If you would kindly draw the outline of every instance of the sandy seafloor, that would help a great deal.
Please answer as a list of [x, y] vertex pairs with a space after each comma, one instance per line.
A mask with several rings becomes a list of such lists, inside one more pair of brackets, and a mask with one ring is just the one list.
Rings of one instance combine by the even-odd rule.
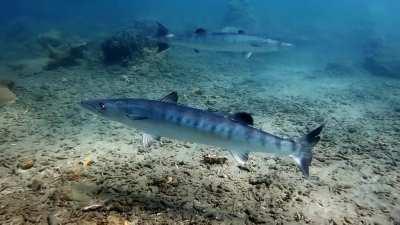
[[[194, 53], [190, 50], [172, 49], [165, 55], [143, 59], [126, 68], [102, 66], [94, 61], [86, 65], [48, 71], [40, 69], [41, 59], [23, 57], [15, 62], [2, 57], [0, 79], [13, 79], [16, 84], [15, 92], [18, 97], [17, 103], [0, 108], [0, 224], [229, 224], [399, 224], [400, 210], [399, 136], [400, 132], [400, 80], [369, 75], [348, 59], [327, 59], [302, 51], [253, 56], [250, 60], [244, 60], [243, 56], [218, 53]], [[303, 178], [291, 159], [262, 154], [252, 154], [247, 168], [239, 168], [228, 153], [212, 147], [164, 139], [147, 150], [142, 147], [140, 132], [117, 123], [111, 122], [85, 111], [78, 105], [81, 100], [95, 98], [124, 97], [140, 97], [157, 99], [172, 91], [178, 91], [181, 103], [196, 107], [227, 112], [248, 111], [254, 115], [256, 126], [274, 134], [290, 137], [298, 137], [326, 121], [321, 142], [315, 147], [310, 179]], [[223, 165], [208, 165], [201, 160], [209, 153], [229, 158]], [[326, 70], [325, 65], [330, 62], [348, 65], [345, 70]], [[33, 167], [27, 170], [20, 167], [29, 160], [33, 160]], [[19, 69], [8, 65], [20, 62], [27, 64]]]

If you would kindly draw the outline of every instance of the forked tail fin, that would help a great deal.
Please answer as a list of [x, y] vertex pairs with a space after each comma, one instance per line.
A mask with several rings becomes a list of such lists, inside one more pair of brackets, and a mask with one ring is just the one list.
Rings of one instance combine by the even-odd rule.
[[309, 177], [309, 167], [311, 163], [313, 155], [312, 150], [313, 147], [319, 142], [320, 138], [320, 134], [324, 127], [324, 124], [313, 130], [304, 136], [297, 140], [297, 141], [300, 145], [300, 147], [295, 154], [292, 155], [292, 159], [293, 158], [305, 177]]

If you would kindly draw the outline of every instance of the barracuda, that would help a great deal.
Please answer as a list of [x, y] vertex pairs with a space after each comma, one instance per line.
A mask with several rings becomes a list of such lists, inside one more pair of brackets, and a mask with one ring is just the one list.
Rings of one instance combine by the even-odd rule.
[[234, 158], [240, 163], [245, 163], [248, 159], [249, 152], [260, 152], [271, 153], [282, 156], [291, 156], [302, 171], [303, 175], [309, 177], [309, 169], [312, 159], [312, 148], [320, 139], [320, 134], [323, 128], [322, 125], [301, 138], [295, 140], [282, 138], [253, 127], [253, 119], [250, 114], [242, 112], [230, 115], [212, 112], [177, 104], [178, 96], [175, 91], [160, 100], [134, 99], [109, 99], [91, 100], [80, 102], [83, 107], [95, 113], [104, 117], [136, 128], [144, 132], [143, 139], [143, 145], [148, 146], [153, 142], [161, 137], [171, 138], [183, 141], [193, 142], [220, 147], [229, 150]]
[[253, 53], [263, 53], [274, 52], [292, 47], [294, 46], [291, 43], [283, 42], [276, 40], [253, 35], [246, 34], [243, 30], [234, 30], [230, 29], [217, 32], [209, 32], [202, 28], [196, 29], [193, 33], [185, 35], [176, 35], [169, 32], [162, 24], [158, 24], [159, 28], [158, 27], [157, 37], [164, 40], [159, 43], [159, 52], [169, 48], [169, 45], [194, 49], [195, 52], [206, 51], [226, 52], [241, 53], [245, 53], [246, 58], [250, 58]]

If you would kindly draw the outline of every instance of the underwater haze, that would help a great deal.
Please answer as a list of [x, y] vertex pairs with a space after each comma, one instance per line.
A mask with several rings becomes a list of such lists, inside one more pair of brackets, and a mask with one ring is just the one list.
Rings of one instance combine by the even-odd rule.
[[2, 2], [0, 9], [0, 224], [109, 224], [113, 225], [142, 224], [367, 224], [400, 225], [400, 148], [400, 15], [400, 2], [392, 0], [282, 1], [242, 0], [167, 1], [157, 0], [39, 1], [16, 0]]

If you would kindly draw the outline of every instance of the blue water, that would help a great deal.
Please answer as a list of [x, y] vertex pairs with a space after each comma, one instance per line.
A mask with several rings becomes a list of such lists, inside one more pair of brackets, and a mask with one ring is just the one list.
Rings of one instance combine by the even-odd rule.
[[[299, 0], [264, 1], [258, 0], [146, 0], [68, 0], [13, 0], [0, 3], [0, 224], [390, 224], [400, 224], [399, 186], [400, 100], [400, 2], [393, 0], [341, 0], [333, 1]], [[217, 111], [222, 115], [238, 112], [249, 112], [254, 118], [254, 127], [281, 137], [296, 139], [321, 124], [325, 124], [320, 141], [313, 149], [314, 157], [310, 169], [311, 178], [304, 178], [290, 157], [271, 154], [251, 153], [249, 163], [243, 166], [237, 165], [226, 149], [163, 138], [149, 148], [142, 147], [141, 131], [90, 113], [78, 104], [84, 100], [100, 98], [143, 98], [156, 100], [173, 91], [179, 92], [179, 103], [204, 110]], [[159, 22], [178, 37], [193, 35], [196, 29], [203, 28], [209, 33], [220, 32], [227, 27], [243, 30], [246, 34], [292, 44], [291, 48], [252, 54], [250, 58], [248, 52], [219, 51], [173, 46], [162, 52], [157, 52], [160, 43], [169, 42], [162, 38], [153, 36]], [[123, 45], [119, 56], [107, 58], [105, 49]]]

